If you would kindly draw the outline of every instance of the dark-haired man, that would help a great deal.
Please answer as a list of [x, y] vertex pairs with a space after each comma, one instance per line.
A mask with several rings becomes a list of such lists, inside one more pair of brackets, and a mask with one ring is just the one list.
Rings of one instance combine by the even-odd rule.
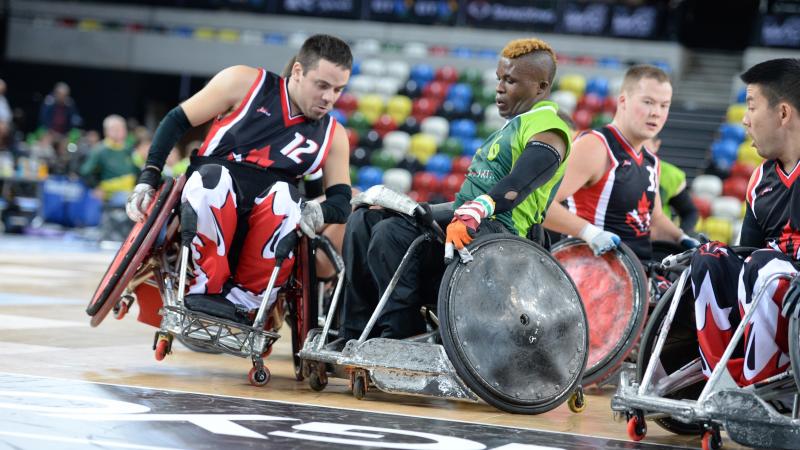
[[789, 364], [787, 332], [789, 314], [796, 314], [800, 287], [800, 281], [796, 278], [790, 283], [783, 279], [765, 286], [769, 277], [777, 273], [794, 273], [796, 264], [800, 258], [800, 182], [796, 182], [800, 171], [800, 60], [787, 58], [767, 61], [754, 65], [739, 77], [746, 83], [746, 110], [743, 123], [759, 155], [766, 159], [754, 172], [750, 180], [746, 196], [746, 211], [740, 239], [741, 246], [761, 248], [743, 260], [728, 247], [718, 242], [705, 243], [692, 258], [691, 277], [694, 296], [697, 332], [704, 373], [708, 376], [718, 363], [742, 317], [753, 308], [754, 297], [763, 287], [769, 297], [759, 304], [745, 330], [743, 348], [726, 365], [738, 385], [750, 385], [786, 370]]
[[[425, 332], [426, 325], [420, 313], [420, 306], [434, 302], [445, 267], [442, 255], [448, 245], [460, 249], [471, 242], [476, 233], [505, 232], [527, 237], [533, 226], [540, 223], [564, 170], [564, 162], [572, 141], [567, 126], [557, 115], [558, 105], [547, 100], [556, 71], [556, 59], [551, 46], [538, 39], [519, 39], [508, 43], [502, 51], [497, 67], [496, 102], [500, 115], [508, 120], [504, 126], [486, 139], [474, 157], [465, 180], [456, 196], [454, 217], [447, 229], [446, 244], [431, 242], [421, 245], [398, 282], [370, 335], [399, 339]], [[349, 339], [358, 338], [411, 243], [421, 232], [418, 225], [404, 217], [379, 209], [357, 209], [348, 220], [343, 249], [346, 267], [346, 283], [342, 314], [341, 344]]]
[[[181, 217], [184, 237], [190, 244], [194, 279], [186, 299], [187, 307], [234, 320], [242, 320], [243, 312], [258, 307], [275, 263], [275, 243], [299, 227], [311, 236], [326, 223], [344, 223], [350, 213], [349, 148], [344, 128], [328, 114], [348, 82], [352, 65], [352, 56], [347, 43], [330, 35], [314, 35], [305, 41], [291, 67], [290, 76], [284, 78], [260, 68], [233, 66], [221, 71], [201, 90], [167, 114], [156, 130], [145, 167], [128, 202], [127, 211], [132, 220], [141, 221], [160, 181], [162, 168], [170, 150], [189, 128], [214, 120], [203, 144], [192, 159], [182, 197]], [[301, 199], [296, 187], [300, 177], [323, 169], [326, 200], [321, 203], [309, 201], [301, 211]], [[282, 265], [274, 291], [268, 294], [274, 299], [278, 289], [287, 279], [295, 258], [290, 257]]]

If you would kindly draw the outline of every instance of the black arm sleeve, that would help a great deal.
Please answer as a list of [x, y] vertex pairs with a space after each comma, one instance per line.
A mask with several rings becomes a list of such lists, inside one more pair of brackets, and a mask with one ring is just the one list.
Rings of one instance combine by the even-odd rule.
[[673, 208], [680, 218], [680, 225], [683, 230], [687, 232], [690, 232], [694, 230], [698, 220], [699, 214], [693, 202], [689, 193], [685, 189], [669, 200], [669, 205]]
[[338, 184], [325, 189], [326, 200], [320, 204], [322, 210], [325, 223], [346, 223], [348, 217], [351, 211], [350, 201], [352, 197], [352, 191], [351, 187], [345, 184]]
[[740, 238], [740, 246], [761, 248], [765, 246], [765, 238], [764, 233], [758, 224], [749, 203], [747, 203], [746, 211], [742, 226]]
[[492, 188], [488, 194], [495, 202], [495, 215], [511, 210], [527, 198], [530, 193], [550, 180], [558, 168], [561, 161], [561, 157], [556, 149], [550, 145], [539, 141], [533, 141], [528, 143], [509, 174], [503, 178]]
[[139, 178], [139, 183], [146, 183], [155, 186], [153, 179], [160, 180], [160, 173], [170, 152], [175, 145], [192, 126], [181, 107], [177, 105], [163, 118], [158, 127], [153, 138], [146, 162], [145, 168]]

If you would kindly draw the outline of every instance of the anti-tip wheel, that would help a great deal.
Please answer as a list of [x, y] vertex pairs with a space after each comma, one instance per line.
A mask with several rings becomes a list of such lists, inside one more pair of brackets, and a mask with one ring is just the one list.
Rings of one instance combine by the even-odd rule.
[[586, 400], [582, 390], [579, 389], [569, 397], [568, 406], [571, 412], [576, 413], [582, 413], [586, 408]]
[[269, 382], [271, 374], [270, 374], [269, 370], [265, 367], [260, 368], [254, 367], [249, 370], [248, 378], [249, 382], [254, 386], [261, 387], [265, 385]]
[[170, 353], [170, 349], [171, 345], [169, 340], [165, 338], [159, 338], [156, 344], [155, 355], [155, 359], [158, 361], [162, 361], [166, 355]]
[[327, 380], [323, 380], [318, 373], [314, 372], [310, 372], [308, 379], [309, 385], [312, 390], [319, 392], [325, 389], [327, 385]]
[[647, 431], [647, 427], [643, 415], [635, 414], [628, 420], [627, 427], [627, 432], [630, 439], [637, 442], [642, 440], [646, 435]]
[[366, 396], [366, 389], [365, 378], [358, 376], [356, 376], [353, 381], [353, 394], [356, 399], [361, 400]]

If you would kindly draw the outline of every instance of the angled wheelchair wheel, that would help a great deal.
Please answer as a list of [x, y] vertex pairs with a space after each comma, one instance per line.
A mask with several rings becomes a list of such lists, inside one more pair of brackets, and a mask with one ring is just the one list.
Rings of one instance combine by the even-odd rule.
[[[699, 356], [693, 305], [691, 301], [682, 300], [678, 307], [675, 317], [668, 333], [659, 362], [666, 374], [671, 374], [687, 364]], [[673, 297], [677, 287], [677, 283], [672, 285], [654, 309], [642, 335], [640, 350], [637, 363], [637, 380], [641, 382], [648, 365], [658, 337], [659, 331], [666, 318]], [[660, 426], [666, 430], [676, 434], [699, 435], [703, 431], [700, 425], [681, 422], [671, 418], [666, 417], [653, 420]], [[696, 400], [705, 385], [705, 379], [696, 383], [666, 394], [665, 398]]]
[[586, 363], [588, 336], [585, 312], [576, 288], [557, 261], [544, 249], [531, 241], [508, 234], [493, 234], [479, 237], [469, 246], [475, 260], [469, 263], [453, 262], [445, 271], [439, 293], [438, 306], [442, 344], [459, 377], [483, 400], [503, 411], [526, 414], [537, 414], [551, 410], [567, 400], [577, 388]]
[[790, 319], [789, 330], [789, 349], [791, 366], [797, 390], [800, 392], [800, 318], [796, 314]]
[[302, 361], [298, 355], [310, 330], [318, 327], [317, 319], [318, 315], [317, 285], [315, 273], [314, 255], [310, 240], [304, 235], [300, 240], [297, 247], [297, 256], [289, 294], [287, 295], [288, 319], [291, 330], [291, 339], [294, 371], [296, 380], [301, 382], [304, 378], [302, 371]]
[[145, 221], [136, 223], [124, 242], [120, 247], [98, 286], [86, 310], [87, 314], [92, 316], [91, 325], [98, 326], [112, 309], [151, 251], [161, 231], [174, 209], [178, 205], [185, 178], [181, 177], [178, 181], [167, 177], [158, 191], [154, 200], [148, 210], [148, 215]]
[[646, 320], [648, 299], [648, 286], [643, 269], [634, 253], [622, 243], [615, 252], [609, 252], [599, 257], [595, 256], [589, 246], [580, 239], [570, 238], [559, 242], [552, 247], [552, 254], [561, 264], [577, 286], [587, 314], [589, 326], [589, 355], [582, 382], [584, 386], [602, 382], [609, 377], [631, 352], [638, 341]]

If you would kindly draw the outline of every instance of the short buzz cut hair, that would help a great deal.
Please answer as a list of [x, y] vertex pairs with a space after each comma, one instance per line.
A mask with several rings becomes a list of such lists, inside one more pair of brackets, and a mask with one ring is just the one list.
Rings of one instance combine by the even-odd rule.
[[739, 76], [744, 83], [759, 85], [761, 91], [768, 101], [769, 105], [774, 108], [779, 101], [787, 101], [796, 109], [800, 110], [800, 59], [792, 58], [782, 58], [765, 61], [755, 65]]
[[555, 53], [551, 46], [543, 40], [536, 38], [524, 38], [509, 41], [501, 52], [501, 56], [506, 58], [513, 59], [521, 57], [526, 55], [540, 53], [546, 54], [550, 59], [552, 63], [552, 69], [549, 75], [549, 80], [551, 84], [555, 76], [557, 65], [557, 61]]
[[658, 67], [646, 64], [640, 64], [629, 67], [624, 76], [621, 88], [622, 91], [627, 91], [634, 85], [643, 79], [652, 79], [657, 81], [660, 83], [671, 83], [670, 77], [665, 71]]
[[304, 74], [317, 67], [320, 59], [324, 59], [347, 70], [352, 70], [352, 65], [353, 57], [349, 45], [342, 40], [334, 36], [325, 34], [317, 34], [306, 39], [296, 57], [296, 61], [300, 63], [303, 69]]

